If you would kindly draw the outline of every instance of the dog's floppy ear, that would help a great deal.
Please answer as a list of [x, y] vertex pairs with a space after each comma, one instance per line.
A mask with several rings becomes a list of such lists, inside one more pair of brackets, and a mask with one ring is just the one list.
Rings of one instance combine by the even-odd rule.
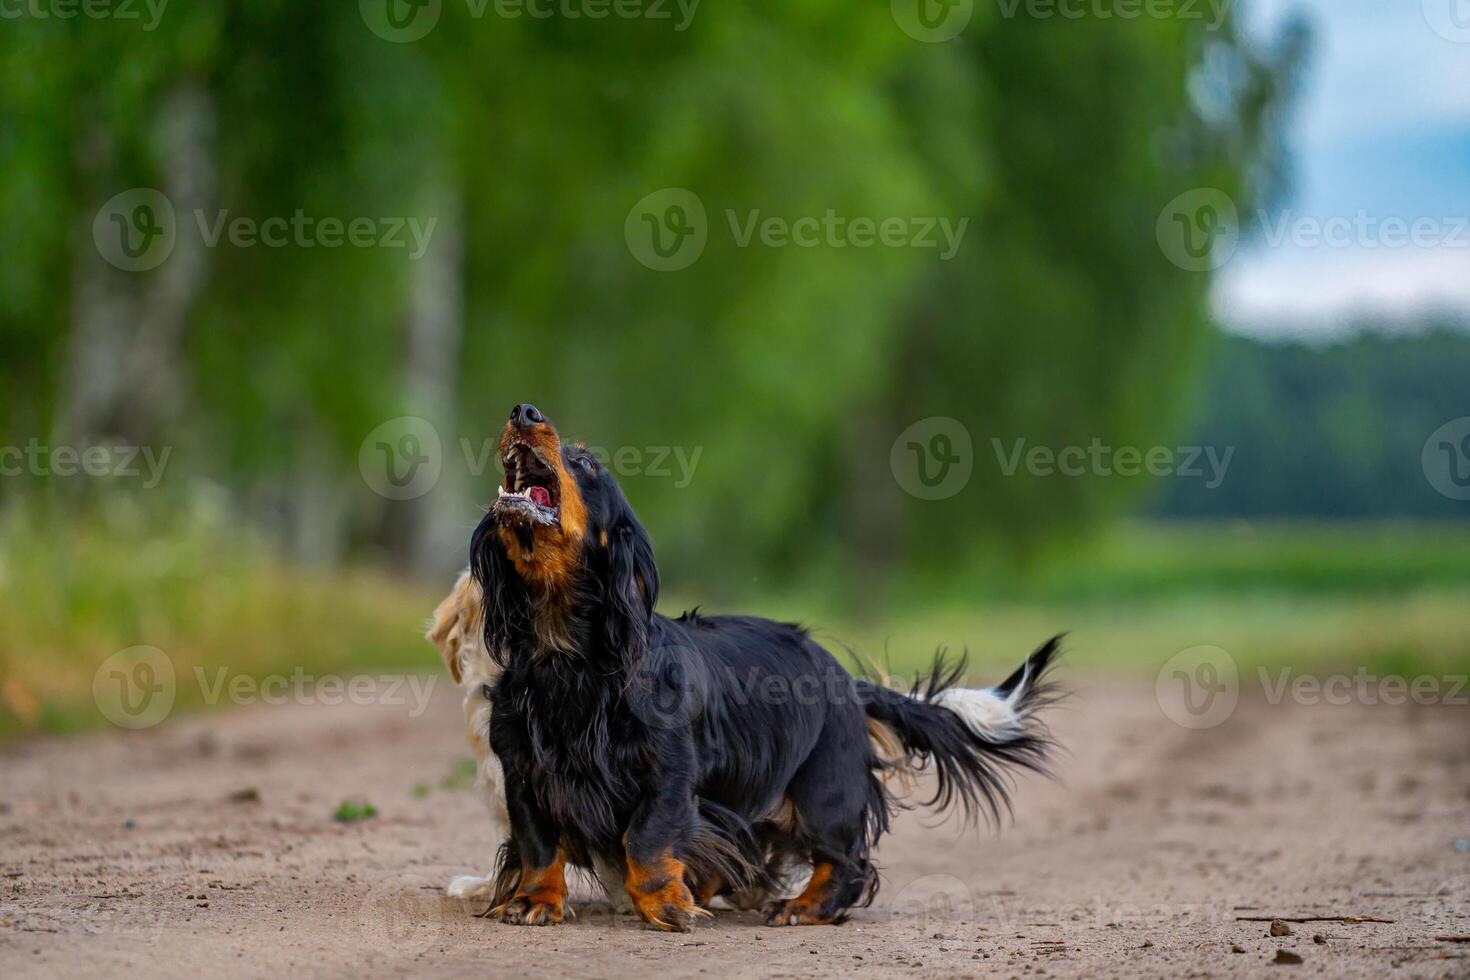
[[608, 574], [606, 584], [607, 619], [605, 624], [609, 643], [631, 658], [639, 656], [646, 645], [648, 626], [658, 598], [659, 578], [651, 540], [636, 519], [630, 516], [610, 532], [607, 539]]
[[437, 607], [426, 638], [437, 647], [456, 684], [461, 683], [462, 675], [460, 652], [471, 629], [479, 629], [481, 596], [479, 588], [468, 572], [461, 574], [452, 591]]

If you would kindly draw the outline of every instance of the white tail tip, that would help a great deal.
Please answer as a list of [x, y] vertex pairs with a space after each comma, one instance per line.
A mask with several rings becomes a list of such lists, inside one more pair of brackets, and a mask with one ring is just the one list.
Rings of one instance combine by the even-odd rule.
[[1024, 713], [1018, 709], [1027, 688], [1027, 683], [1024, 679], [1004, 698], [993, 689], [947, 688], [934, 696], [929, 702], [944, 708], [957, 715], [974, 734], [993, 742], [1010, 741], [1024, 734]]

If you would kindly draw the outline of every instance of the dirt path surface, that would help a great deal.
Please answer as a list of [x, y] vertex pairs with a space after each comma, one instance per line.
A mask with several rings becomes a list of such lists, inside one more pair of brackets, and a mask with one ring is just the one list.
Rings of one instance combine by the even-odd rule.
[[[173, 722], [144, 733], [114, 732], [0, 748], [0, 976], [545, 976], [1206, 976], [1470, 977], [1470, 945], [1435, 938], [1470, 936], [1470, 717], [1464, 707], [1273, 706], [1245, 701], [1220, 728], [1190, 732], [1164, 719], [1148, 685], [1070, 680], [1078, 696], [1056, 712], [1054, 727], [1070, 751], [1057, 784], [1025, 779], [1014, 823], [997, 836], [906, 813], [877, 853], [885, 881], [877, 902], [841, 927], [767, 929], [753, 914], [725, 911], [691, 935], [656, 934], [595, 904], [584, 885], [576, 922], [548, 929], [515, 928], [473, 917], [481, 906], [440, 897], [449, 876], [483, 871], [489, 830], [476, 794], [438, 785], [464, 750], [457, 694], [441, 683], [425, 715], [384, 706], [254, 708]], [[1298, 922], [1289, 936], [1268, 936], [1268, 923], [1238, 916], [1369, 916], [1393, 922]], [[338, 824], [330, 814], [347, 797], [369, 798], [380, 814], [359, 824]], [[1299, 965], [1273, 965], [1279, 951], [1302, 958]]]

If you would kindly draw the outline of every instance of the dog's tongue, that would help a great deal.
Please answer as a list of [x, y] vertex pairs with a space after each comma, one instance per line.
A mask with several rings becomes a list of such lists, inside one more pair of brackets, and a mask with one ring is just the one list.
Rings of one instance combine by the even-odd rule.
[[551, 496], [548, 489], [544, 487], [534, 485], [528, 488], [527, 495], [532, 502], [542, 507], [550, 507], [551, 503]]

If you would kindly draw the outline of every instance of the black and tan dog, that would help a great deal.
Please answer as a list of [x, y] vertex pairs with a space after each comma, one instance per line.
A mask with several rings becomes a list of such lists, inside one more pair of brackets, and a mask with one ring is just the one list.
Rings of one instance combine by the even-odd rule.
[[661, 929], [688, 930], [716, 894], [744, 907], [778, 893], [789, 876], [809, 865], [810, 880], [800, 895], [765, 905], [769, 925], [839, 923], [851, 907], [871, 901], [879, 879], [869, 857], [897, 805], [884, 777], [932, 766], [938, 781], [934, 804], [996, 814], [1007, 805], [1005, 767], [1040, 768], [1050, 742], [1032, 712], [1050, 699], [1044, 675], [1057, 649], [1056, 639], [1039, 648], [1003, 685], [981, 690], [954, 687], [962, 668], [937, 661], [926, 680], [906, 693], [850, 676], [803, 628], [758, 618], [688, 614], [672, 620], [654, 612], [660, 580], [650, 539], [611, 474], [587, 450], [567, 444], [534, 406], [515, 407], [499, 444], [506, 485], [472, 536], [471, 567], [484, 595], [484, 636], [488, 652], [503, 668], [491, 691], [490, 743], [502, 766], [512, 836], [501, 851], [492, 912], [507, 923], [542, 925], [560, 922], [566, 913], [566, 866], [617, 869], [632, 904], [645, 921]]

